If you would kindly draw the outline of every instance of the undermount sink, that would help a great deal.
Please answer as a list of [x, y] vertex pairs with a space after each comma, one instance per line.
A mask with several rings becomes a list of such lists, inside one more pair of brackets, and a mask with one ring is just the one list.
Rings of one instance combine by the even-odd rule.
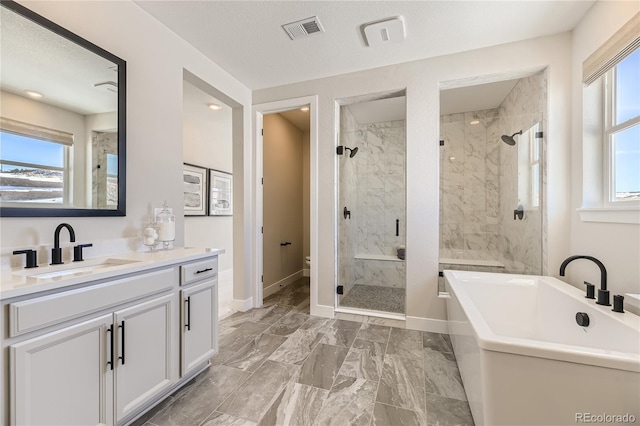
[[21, 271], [21, 274], [32, 278], [47, 279], [70, 276], [71, 275], [79, 275], [92, 273], [98, 270], [105, 268], [136, 263], [140, 261], [127, 259], [107, 258], [93, 261], [89, 260], [79, 263], [72, 263], [61, 265], [50, 266], [36, 270]]

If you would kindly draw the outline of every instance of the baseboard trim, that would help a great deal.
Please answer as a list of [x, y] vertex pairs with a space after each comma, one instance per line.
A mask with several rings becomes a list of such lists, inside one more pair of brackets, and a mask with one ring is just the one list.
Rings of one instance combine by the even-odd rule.
[[418, 317], [406, 316], [406, 328], [408, 329], [431, 332], [448, 334], [448, 320], [443, 320], [433, 319]]
[[372, 317], [388, 319], [402, 321], [406, 321], [406, 316], [403, 314], [392, 313], [372, 310], [353, 308], [341, 306], [335, 309], [335, 313], [343, 313], [355, 315], [359, 315], [368, 317]]
[[281, 280], [274, 283], [263, 289], [263, 298], [265, 298], [287, 286], [294, 282], [303, 277], [303, 269], [288, 276]]
[[311, 276], [311, 272], [310, 269], [303, 269], [303, 276], [305, 277], [309, 277]]
[[253, 297], [244, 300], [232, 299], [230, 302], [231, 307], [235, 310], [245, 312], [250, 309], [253, 308]]
[[311, 305], [310, 308], [310, 314], [314, 316], [317, 316], [327, 318], [334, 318], [334, 308], [333, 306], [325, 305]]

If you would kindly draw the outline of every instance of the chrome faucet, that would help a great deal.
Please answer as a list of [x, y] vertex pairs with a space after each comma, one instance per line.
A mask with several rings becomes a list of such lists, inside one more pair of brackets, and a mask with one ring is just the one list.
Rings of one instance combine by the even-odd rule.
[[607, 289], [607, 274], [606, 269], [603, 263], [597, 259], [591, 256], [583, 255], [575, 255], [577, 256], [572, 256], [564, 260], [560, 267], [559, 276], [565, 276], [565, 270], [568, 264], [574, 260], [579, 259], [585, 259], [590, 260], [596, 264], [600, 269], [601, 273], [601, 277], [600, 288], [598, 291], [598, 295], [596, 303], [600, 305], [610, 306], [610, 301], [609, 292]]
[[62, 257], [62, 250], [60, 247], [60, 232], [63, 228], [67, 228], [69, 232], [70, 236], [70, 242], [75, 242], [75, 233], [73, 229], [68, 223], [63, 223], [58, 225], [54, 233], [54, 248], [52, 248], [52, 258], [51, 265], [63, 264]]

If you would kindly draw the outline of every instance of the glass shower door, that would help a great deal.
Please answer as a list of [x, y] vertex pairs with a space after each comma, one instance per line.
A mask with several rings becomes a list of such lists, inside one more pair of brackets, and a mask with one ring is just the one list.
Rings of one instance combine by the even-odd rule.
[[338, 158], [338, 202], [337, 281], [343, 294], [338, 294], [337, 307], [348, 310], [362, 310], [396, 314], [405, 314], [406, 287], [404, 254], [405, 250], [405, 120], [359, 123], [347, 106], [342, 106], [340, 144], [337, 150]]

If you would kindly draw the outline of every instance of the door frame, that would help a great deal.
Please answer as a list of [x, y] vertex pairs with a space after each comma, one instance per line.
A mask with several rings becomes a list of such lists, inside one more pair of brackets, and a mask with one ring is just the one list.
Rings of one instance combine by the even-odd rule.
[[255, 275], [253, 280], [254, 284], [253, 295], [253, 307], [260, 307], [263, 303], [263, 240], [262, 227], [264, 223], [263, 218], [263, 188], [262, 184], [263, 172], [263, 116], [267, 114], [276, 113], [294, 109], [309, 105], [310, 125], [310, 256], [312, 260], [310, 267], [310, 314], [324, 316], [318, 304], [318, 237], [319, 233], [318, 218], [318, 95], [307, 96], [253, 105], [254, 150], [254, 158], [253, 167], [255, 171], [254, 176], [255, 196], [252, 222], [256, 231], [252, 238], [252, 245], [254, 252]]

